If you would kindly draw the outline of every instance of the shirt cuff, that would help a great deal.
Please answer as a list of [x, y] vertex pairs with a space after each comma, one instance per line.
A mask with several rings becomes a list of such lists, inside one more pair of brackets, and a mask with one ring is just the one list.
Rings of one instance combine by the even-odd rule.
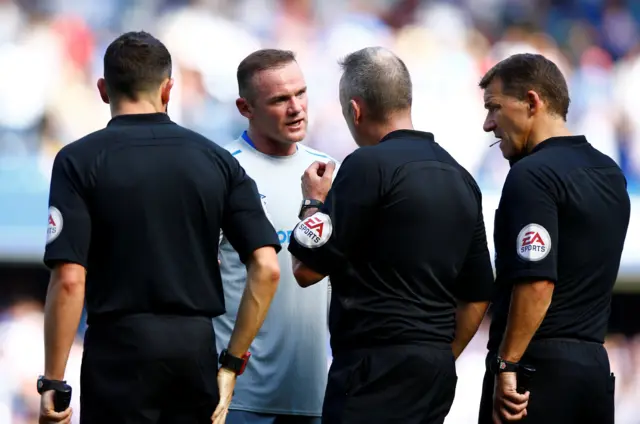
[[532, 281], [530, 282], [539, 281], [549, 281], [555, 284], [557, 280], [555, 273], [550, 272], [540, 269], [541, 270], [531, 269], [523, 269], [519, 270], [513, 270], [505, 272], [503, 276], [502, 274], [499, 279], [510, 283], [516, 283], [521, 280]]

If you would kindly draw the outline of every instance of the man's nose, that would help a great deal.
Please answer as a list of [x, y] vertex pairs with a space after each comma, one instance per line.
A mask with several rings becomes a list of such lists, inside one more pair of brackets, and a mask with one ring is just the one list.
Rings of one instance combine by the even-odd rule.
[[484, 123], [483, 126], [483, 130], [486, 132], [491, 132], [495, 130], [497, 126], [496, 125], [494, 120], [489, 118], [487, 118]]
[[291, 115], [295, 115], [301, 112], [302, 110], [302, 104], [298, 98], [297, 97], [293, 97], [289, 103], [289, 112]]

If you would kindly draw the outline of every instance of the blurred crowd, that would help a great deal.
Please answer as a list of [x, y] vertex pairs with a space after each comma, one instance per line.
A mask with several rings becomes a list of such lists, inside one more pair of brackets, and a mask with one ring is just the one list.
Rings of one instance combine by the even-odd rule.
[[[476, 177], [484, 191], [500, 191], [508, 167], [497, 147], [488, 148], [494, 137], [481, 131], [485, 113], [477, 84], [482, 74], [500, 59], [517, 52], [540, 52], [558, 63], [568, 80], [571, 94], [569, 123], [574, 132], [585, 134], [594, 145], [617, 161], [627, 174], [630, 191], [640, 192], [640, 116], [633, 108], [640, 91], [640, 1], [634, 0], [257, 0], [0, 0], [0, 193], [47, 192], [53, 157], [62, 146], [105, 125], [110, 118], [109, 107], [101, 102], [94, 84], [102, 71], [102, 55], [107, 45], [120, 33], [131, 30], [147, 30], [164, 41], [173, 55], [175, 86], [169, 110], [172, 120], [204, 134], [222, 146], [240, 135], [246, 124], [235, 108], [237, 89], [235, 70], [242, 57], [263, 46], [295, 50], [309, 85], [310, 134], [305, 142], [341, 160], [355, 148], [341, 115], [337, 95], [339, 74], [338, 59], [359, 48], [375, 45], [388, 46], [406, 62], [414, 81], [414, 123], [417, 129], [433, 132], [437, 141]], [[42, 305], [24, 301], [5, 311], [0, 321], [0, 423], [34, 423], [39, 398], [35, 391], [35, 379], [43, 366], [42, 337]], [[640, 339], [611, 335], [607, 345], [617, 376], [618, 424], [640, 424]], [[447, 424], [472, 423], [476, 415], [484, 362], [486, 331], [484, 327], [459, 362], [458, 394]], [[81, 333], [70, 359], [68, 378], [76, 389], [76, 404], [81, 346]]]
[[349, 52], [371, 44], [389, 47], [408, 63], [414, 82], [414, 121], [416, 128], [433, 132], [440, 143], [477, 178], [484, 190], [499, 190], [508, 169], [497, 147], [487, 147], [494, 138], [481, 130], [484, 117], [482, 97], [476, 83], [492, 64], [514, 52], [541, 52], [557, 62], [569, 81], [572, 99], [568, 121], [575, 132], [586, 134], [591, 142], [622, 165], [634, 191], [640, 180], [640, 115], [633, 110], [640, 91], [640, 45], [640, 2], [629, 0], [463, 0], [436, 1], [402, 0], [113, 0], [94, 2], [81, 0], [0, 0], [0, 190], [46, 190], [52, 159], [61, 146], [105, 125], [110, 117], [108, 106], [100, 101], [94, 84], [102, 71], [102, 55], [109, 42], [123, 31], [145, 29], [165, 42], [173, 55], [176, 86], [168, 111], [174, 120], [204, 134], [221, 145], [239, 136], [245, 123], [233, 104], [238, 93], [234, 73], [240, 60], [253, 50], [266, 46], [295, 50], [308, 79], [310, 102], [310, 135], [305, 142], [340, 159], [356, 148], [340, 115], [337, 92], [339, 73], [337, 60]]

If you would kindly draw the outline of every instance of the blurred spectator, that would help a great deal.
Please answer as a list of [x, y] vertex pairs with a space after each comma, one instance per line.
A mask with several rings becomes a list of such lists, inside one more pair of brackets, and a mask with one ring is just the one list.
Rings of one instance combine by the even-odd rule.
[[[637, 75], [640, 48], [639, 3], [621, 0], [581, 0], [570, 2], [546, 1], [504, 0], [453, 1], [377, 0], [322, 1], [302, 0], [209, 0], [205, 1], [149, 0], [138, 2], [110, 0], [94, 5], [79, 0], [29, 1], [0, 0], [0, 59], [5, 73], [0, 81], [0, 159], [56, 154], [49, 143], [45, 149], [40, 139], [45, 137], [67, 143], [103, 126], [109, 118], [109, 107], [101, 103], [95, 89], [105, 43], [118, 31], [143, 26], [163, 38], [174, 55], [177, 86], [169, 110], [174, 120], [205, 134], [220, 145], [236, 138], [244, 123], [235, 110], [235, 69], [240, 58], [261, 46], [293, 49], [309, 77], [311, 132], [307, 142], [341, 159], [356, 148], [342, 122], [337, 97], [338, 59], [349, 52], [368, 45], [389, 46], [405, 59], [414, 79], [415, 126], [435, 133], [436, 137], [472, 174], [482, 181], [484, 190], [500, 190], [508, 167], [496, 151], [486, 149], [493, 136], [482, 133], [481, 127], [484, 116], [477, 80], [490, 66], [513, 52], [538, 51], [558, 62], [571, 85], [572, 101], [569, 119], [572, 129], [587, 135], [592, 143], [623, 165], [633, 188], [640, 178], [640, 119], [633, 108], [640, 91]], [[49, 133], [38, 131], [44, 115], [51, 123]], [[40, 166], [45, 174], [47, 161], [25, 161], [26, 166]]]
[[[0, 422], [11, 424], [32, 424], [37, 421], [40, 401], [40, 396], [35, 389], [35, 379], [41, 373], [44, 366], [44, 352], [43, 347], [44, 327], [44, 318], [43, 305], [34, 301], [21, 301], [14, 304], [9, 310], [4, 312], [0, 324], [0, 419], [5, 412], [10, 418]], [[80, 366], [82, 354], [82, 345], [79, 339], [74, 345], [70, 355], [66, 378], [73, 387], [78, 389], [80, 381]], [[72, 402], [72, 408], [79, 410], [79, 389]], [[77, 413], [73, 418], [72, 423], [79, 423]]]

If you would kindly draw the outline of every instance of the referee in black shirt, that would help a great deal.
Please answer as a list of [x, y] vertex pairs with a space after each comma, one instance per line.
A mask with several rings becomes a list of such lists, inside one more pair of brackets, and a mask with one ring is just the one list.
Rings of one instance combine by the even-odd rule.
[[411, 119], [412, 84], [405, 64], [390, 52], [380, 48], [367, 48], [351, 54], [341, 63], [344, 71], [340, 84], [340, 97], [346, 121], [359, 148], [345, 159], [331, 188], [333, 165], [313, 164], [303, 176], [303, 203], [300, 223], [293, 229], [289, 250], [294, 257], [294, 273], [300, 285], [306, 287], [330, 275], [332, 286], [330, 324], [333, 358], [323, 406], [323, 423], [388, 423], [419, 424], [442, 423], [453, 402], [456, 384], [455, 360], [476, 332], [487, 308], [493, 283], [493, 275], [486, 240], [480, 191], [473, 178], [443, 149], [435, 142], [432, 134], [413, 130]]
[[[237, 374], [241, 374], [249, 357], [248, 349], [264, 319], [280, 278], [276, 255], [280, 248], [277, 235], [265, 215], [255, 184], [229, 153], [207, 139], [172, 122], [166, 113], [172, 83], [170, 54], [162, 43], [145, 32], [123, 34], [109, 45], [104, 57], [104, 78], [97, 82], [101, 97], [110, 106], [113, 119], [102, 129], [64, 147], [56, 156], [52, 172], [47, 243], [44, 262], [52, 270], [45, 308], [45, 369], [37, 388], [43, 395], [40, 423], [69, 422], [71, 410], [55, 413], [52, 403], [54, 390], [62, 390], [67, 358], [78, 326], [85, 298], [88, 318], [81, 375], [81, 422], [89, 424], [114, 423], [212, 423], [224, 422]], [[247, 285], [229, 347], [217, 356], [211, 318], [224, 313], [224, 300], [217, 259], [219, 234], [222, 229], [248, 268]]]
[[559, 424], [610, 424], [614, 422], [614, 392], [615, 378], [610, 372], [608, 356], [603, 344], [609, 316], [612, 290], [616, 280], [630, 215], [630, 204], [625, 177], [614, 161], [591, 146], [584, 136], [571, 136], [566, 127], [569, 99], [566, 81], [556, 65], [541, 55], [519, 54], [505, 59], [489, 71], [480, 82], [488, 112], [484, 127], [499, 139], [503, 154], [511, 163], [495, 218], [496, 278], [497, 293], [492, 305], [492, 321], [480, 414], [480, 424], [518, 420], [526, 415], [526, 423]]

